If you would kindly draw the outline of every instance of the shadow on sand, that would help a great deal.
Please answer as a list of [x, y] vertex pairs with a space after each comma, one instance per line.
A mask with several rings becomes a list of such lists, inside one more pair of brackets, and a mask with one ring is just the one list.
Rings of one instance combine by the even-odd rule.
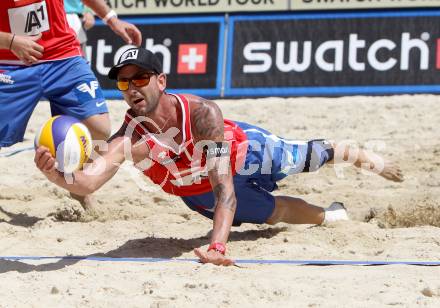
[[19, 213], [17, 214], [7, 211], [0, 206], [0, 213], [7, 215], [10, 219], [11, 220], [8, 220], [0, 219], [0, 223], [4, 222], [15, 226], [27, 227], [31, 227], [32, 226], [39, 221], [43, 220], [45, 218], [40, 218], [32, 216], [28, 216], [27, 214]]
[[[100, 253], [83, 256], [74, 256], [79, 259], [61, 259], [56, 262], [34, 265], [19, 261], [0, 259], [0, 274], [13, 271], [21, 273], [26, 273], [34, 271], [41, 272], [58, 270], [72, 265], [78, 262], [83, 258], [92, 257], [127, 258], [175, 258], [180, 256], [184, 253], [192, 251], [194, 248], [209, 244], [209, 233], [207, 235], [195, 238], [189, 239], [165, 238], [149, 237], [142, 239], [129, 240], [124, 244], [116, 249], [110, 251], [106, 253]], [[271, 238], [287, 229], [284, 227], [271, 227], [271, 228], [260, 230], [236, 231], [231, 232], [229, 239], [230, 242], [243, 241], [253, 241], [262, 238]]]

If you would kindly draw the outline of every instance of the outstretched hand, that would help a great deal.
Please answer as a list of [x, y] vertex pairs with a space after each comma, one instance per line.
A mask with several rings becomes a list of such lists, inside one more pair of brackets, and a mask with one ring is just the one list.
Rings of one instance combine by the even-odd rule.
[[206, 251], [203, 250], [199, 248], [195, 248], [194, 252], [198, 258], [199, 258], [201, 263], [211, 263], [216, 265], [229, 266], [235, 265], [235, 263], [233, 260], [226, 257], [222, 254], [219, 252], [214, 250]]
[[117, 18], [111, 18], [108, 22], [108, 24], [112, 30], [114, 32], [117, 34], [128, 44], [139, 46], [140, 46], [142, 41], [142, 37], [141, 33], [138, 28], [134, 25], [130, 23], [128, 23]]
[[34, 36], [27, 36], [15, 35], [11, 44], [10, 48], [13, 54], [19, 59], [25, 63], [25, 65], [31, 65], [37, 62], [43, 55], [44, 47], [35, 42], [40, 39], [42, 35], [41, 34]]

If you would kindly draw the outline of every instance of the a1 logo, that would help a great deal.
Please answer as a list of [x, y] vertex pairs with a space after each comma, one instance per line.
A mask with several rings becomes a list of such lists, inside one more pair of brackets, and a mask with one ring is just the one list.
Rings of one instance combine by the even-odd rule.
[[20, 35], [26, 35], [30, 36], [39, 34], [50, 29], [47, 11], [46, 3], [47, 2], [43, 1], [8, 10], [9, 20], [11, 32]]

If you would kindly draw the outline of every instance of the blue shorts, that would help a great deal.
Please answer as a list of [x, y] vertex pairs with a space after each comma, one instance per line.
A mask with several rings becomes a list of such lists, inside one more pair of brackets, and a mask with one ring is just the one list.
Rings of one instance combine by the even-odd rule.
[[[233, 225], [237, 226], [243, 223], [265, 223], [272, 213], [275, 207], [275, 197], [270, 193], [278, 188], [276, 182], [289, 175], [304, 172], [315, 171], [328, 161], [333, 159], [333, 151], [330, 143], [322, 139], [305, 142], [284, 139], [276, 136], [265, 130], [255, 126], [235, 121], [246, 133], [249, 143], [245, 164], [233, 178], [237, 204]], [[182, 197], [182, 199], [190, 209], [197, 211], [206, 217], [213, 219], [215, 200], [212, 192], [202, 194]]]
[[22, 66], [0, 65], [0, 147], [12, 145], [23, 140], [24, 135], [29, 118], [40, 99], [45, 98], [50, 101], [52, 115], [64, 114], [72, 116], [82, 120], [94, 115], [108, 112], [103, 93], [95, 76], [86, 61], [81, 57], [74, 57], [68, 59], [43, 63], [28, 67]]

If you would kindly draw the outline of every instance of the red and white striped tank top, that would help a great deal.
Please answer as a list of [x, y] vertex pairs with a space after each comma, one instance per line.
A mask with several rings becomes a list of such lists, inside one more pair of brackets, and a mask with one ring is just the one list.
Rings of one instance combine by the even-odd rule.
[[[182, 127], [178, 128], [182, 133], [182, 142], [176, 150], [158, 140], [157, 135], [151, 133], [135, 118], [127, 111], [125, 118], [125, 123], [131, 127], [146, 142], [149, 147], [150, 151], [148, 158], [152, 160], [151, 166], [142, 172], [147, 176], [156, 184], [160, 185], [165, 192], [179, 196], [187, 196], [205, 193], [212, 190], [208, 177], [208, 172], [205, 162], [205, 155], [194, 144], [191, 130], [191, 126], [189, 102], [185, 96], [173, 94], [179, 102], [182, 110]], [[248, 141], [246, 135], [240, 127], [232, 121], [224, 119], [224, 139], [229, 143], [231, 151], [230, 161], [233, 174], [243, 166], [246, 157]]]

